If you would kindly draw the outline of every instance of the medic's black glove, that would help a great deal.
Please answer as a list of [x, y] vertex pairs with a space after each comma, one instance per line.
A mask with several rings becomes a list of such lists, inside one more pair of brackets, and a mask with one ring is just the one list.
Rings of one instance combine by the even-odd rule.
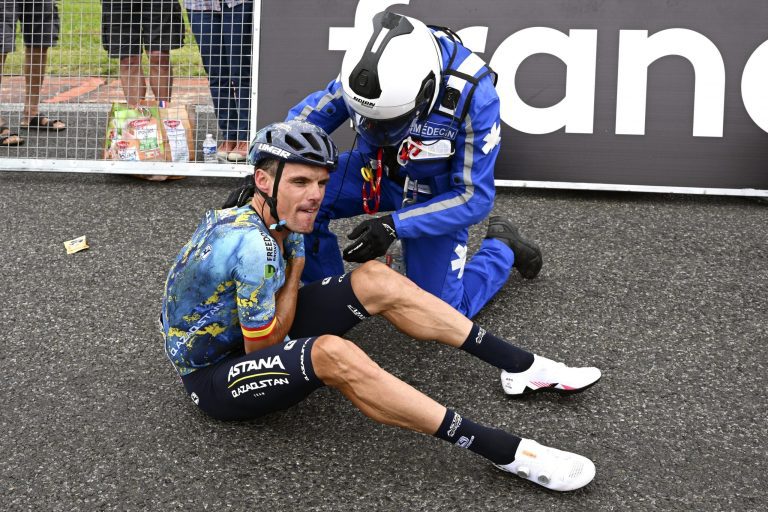
[[397, 239], [397, 235], [391, 214], [383, 217], [369, 219], [362, 222], [346, 237], [354, 241], [343, 250], [343, 259], [350, 262], [362, 263], [384, 255], [391, 244]]
[[239, 207], [245, 205], [253, 196], [255, 192], [255, 186], [253, 173], [245, 176], [241, 185], [230, 193], [221, 208], [230, 208], [235, 206]]

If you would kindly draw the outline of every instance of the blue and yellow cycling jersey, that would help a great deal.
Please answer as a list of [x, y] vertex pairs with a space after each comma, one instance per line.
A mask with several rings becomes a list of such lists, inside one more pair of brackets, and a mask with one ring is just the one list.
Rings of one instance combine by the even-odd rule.
[[[286, 264], [280, 249], [257, 213], [249, 205], [239, 208], [207, 211], [191, 239], [178, 254], [166, 280], [162, 316], [166, 353], [181, 375], [186, 375], [200, 368], [214, 364], [229, 356], [244, 353], [244, 340], [257, 341], [268, 336], [275, 327], [276, 293], [284, 284]], [[284, 243], [284, 250], [294, 257], [304, 257], [302, 235], [291, 234]]]

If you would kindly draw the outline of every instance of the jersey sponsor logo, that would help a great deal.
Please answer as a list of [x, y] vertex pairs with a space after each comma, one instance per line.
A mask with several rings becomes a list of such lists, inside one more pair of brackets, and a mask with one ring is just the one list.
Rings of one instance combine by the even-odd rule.
[[204, 260], [209, 257], [212, 251], [212, 247], [209, 243], [203, 250], [200, 254], [199, 260]]
[[218, 311], [222, 309], [224, 305], [223, 303], [218, 303], [212, 308], [195, 323], [185, 335], [185, 336], [175, 342], [175, 346], [170, 348], [169, 351], [171, 356], [177, 355], [180, 347], [184, 346], [195, 333], [207, 325], [208, 320], [214, 316]]
[[193, 391], [190, 395], [191, 400], [197, 405], [199, 404], [199, 396], [194, 392]]
[[228, 382], [242, 374], [267, 369], [273, 369], [278, 367], [285, 371], [285, 368], [279, 356], [275, 354], [275, 356], [245, 361], [237, 363], [230, 367], [228, 375]]
[[454, 416], [447, 432], [448, 437], [454, 437], [456, 433], [462, 422], [462, 417], [458, 413], [454, 413]]
[[396, 239], [397, 237], [395, 229], [389, 225], [385, 223], [382, 223], [382, 225], [387, 232], [387, 233], [392, 239]]
[[423, 138], [437, 138], [455, 140], [458, 134], [458, 129], [449, 125], [445, 125], [428, 121], [420, 124], [417, 119], [411, 126], [410, 134], [416, 136]]
[[364, 106], [371, 108], [375, 107], [375, 103], [374, 102], [363, 99], [356, 96], [353, 96], [353, 100], [359, 103]]
[[486, 331], [484, 328], [480, 327], [476, 336], [475, 341], [476, 344], [481, 344], [486, 333]]
[[233, 398], [236, 398], [245, 393], [270, 387], [289, 384], [289, 378], [269, 378], [267, 379], [263, 379], [259, 381], [251, 382], [241, 385], [231, 391]]
[[310, 380], [307, 374], [305, 364], [306, 348], [310, 341], [311, 341], [315, 338], [309, 338], [304, 341], [301, 349], [300, 362], [300, 368], [305, 381], [309, 382]]
[[327, 277], [322, 280], [321, 285], [326, 285], [334, 278], [330, 277]]
[[455, 444], [460, 447], [465, 449], [469, 447], [473, 442], [475, 438], [475, 436], [470, 436], [472, 437], [468, 438], [465, 436], [461, 436], [457, 442]]
[[291, 350], [295, 344], [296, 344], [297, 340], [290, 340], [284, 344], [284, 350], [287, 351]]
[[365, 320], [366, 318], [359, 310], [351, 305], [347, 305], [347, 308], [357, 317], [361, 320]]
[[275, 261], [276, 259], [275, 247], [274, 240], [267, 234], [262, 232], [262, 241], [263, 239], [266, 255], [267, 261]]
[[259, 151], [263, 151], [285, 159], [289, 158], [292, 154], [287, 151], [282, 149], [265, 143], [259, 143]]
[[276, 269], [274, 265], [270, 264], [266, 264], [265, 267], [264, 273], [264, 277], [267, 279], [271, 279], [275, 275], [276, 271]]

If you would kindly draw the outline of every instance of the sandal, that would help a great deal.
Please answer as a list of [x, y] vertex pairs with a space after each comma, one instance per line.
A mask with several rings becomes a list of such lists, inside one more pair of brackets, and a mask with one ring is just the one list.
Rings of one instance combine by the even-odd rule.
[[[57, 119], [52, 119], [40, 114], [31, 117], [26, 125], [22, 124], [20, 128], [29, 130], [32, 129], [58, 132], [66, 129], [66, 126], [64, 122]], [[57, 123], [64, 126], [56, 126]]]
[[[4, 147], [19, 146], [25, 144], [25, 138], [20, 137], [18, 133], [12, 133], [7, 125], [2, 124], [4, 125], [0, 125], [0, 147]], [[16, 139], [14, 140], [9, 140], [10, 139]]]

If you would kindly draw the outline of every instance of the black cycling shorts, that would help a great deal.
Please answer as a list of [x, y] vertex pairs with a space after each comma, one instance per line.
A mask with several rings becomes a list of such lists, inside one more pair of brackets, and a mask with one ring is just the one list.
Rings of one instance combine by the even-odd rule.
[[141, 0], [135, 1], [111, 0], [102, 0], [102, 45], [112, 59], [141, 55], [143, 50], [165, 52], [182, 47], [185, 29], [181, 8], [177, 0]]
[[221, 420], [253, 419], [275, 411], [288, 408], [301, 401], [323, 384], [315, 374], [311, 357], [312, 348], [317, 336], [325, 334], [342, 335], [369, 315], [352, 291], [350, 274], [344, 274], [308, 284], [299, 289], [295, 320], [289, 336], [292, 340], [246, 354], [226, 359], [214, 365], [199, 369], [181, 378], [192, 400], [208, 415]]

